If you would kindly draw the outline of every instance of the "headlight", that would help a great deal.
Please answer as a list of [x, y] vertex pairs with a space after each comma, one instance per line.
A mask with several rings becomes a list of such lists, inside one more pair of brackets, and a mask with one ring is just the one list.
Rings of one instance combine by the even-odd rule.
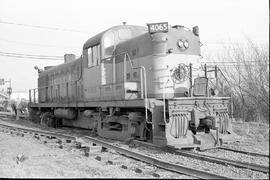
[[183, 49], [184, 47], [184, 42], [182, 40], [178, 40], [177, 44], [179, 48]]
[[179, 39], [177, 42], [178, 49], [179, 48], [182, 50], [186, 50], [189, 46], [189, 42], [186, 40]]
[[189, 46], [189, 42], [186, 40], [184, 43], [184, 47], [187, 49]]

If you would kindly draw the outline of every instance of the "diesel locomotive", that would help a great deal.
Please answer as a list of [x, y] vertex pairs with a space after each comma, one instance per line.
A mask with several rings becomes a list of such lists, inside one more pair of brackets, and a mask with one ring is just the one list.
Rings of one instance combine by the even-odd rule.
[[90, 38], [84, 43], [81, 56], [76, 59], [74, 54], [65, 54], [65, 63], [52, 67], [45, 67], [44, 70], [38, 68], [38, 88], [29, 90], [29, 98], [30, 118], [42, 124], [54, 127], [67, 126], [85, 128], [95, 133], [101, 137], [124, 141], [128, 139], [135, 139], [152, 143], [158, 146], [170, 146], [178, 148], [197, 146], [201, 148], [213, 147], [219, 145], [222, 140], [231, 134], [231, 119], [229, 115], [230, 97], [219, 97], [217, 91], [209, 86], [208, 70], [201, 63], [201, 45], [198, 25], [190, 29], [180, 25], [169, 26], [167, 22], [147, 24], [147, 27], [123, 24], [113, 27]]

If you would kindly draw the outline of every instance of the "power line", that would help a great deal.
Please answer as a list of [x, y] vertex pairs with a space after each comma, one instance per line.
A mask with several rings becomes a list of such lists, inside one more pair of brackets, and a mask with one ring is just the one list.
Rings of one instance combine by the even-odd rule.
[[248, 64], [237, 64], [239, 65], [231, 64], [232, 65], [229, 64], [227, 65], [216, 65], [219, 67], [260, 67], [260, 65]]
[[213, 61], [201, 62], [204, 63], [216, 63], [214, 64], [223, 63], [221, 64], [228, 63], [232, 63], [230, 64], [239, 63], [254, 63], [258, 62], [256, 63], [261, 62], [270, 62], [266, 60], [261, 60], [263, 61], [240, 61], [242, 62], [228, 61], [224, 62], [220, 61], [217, 62]]
[[61, 46], [63, 45], [59, 46], [53, 45], [43, 44], [29, 43], [18, 41], [13, 41], [1, 38], [0, 37], [0, 41], [2, 41], [10, 43], [23, 44], [35, 46], [50, 47], [66, 48], [80, 48], [82, 47], [72, 46]]
[[41, 55], [25, 54], [20, 53], [16, 53], [4, 52], [0, 51], [0, 56], [11, 57], [17, 58], [32, 59], [36, 59], [51, 60], [60, 60], [62, 61], [64, 59], [63, 56], [55, 56]]
[[32, 27], [42, 29], [56, 30], [61, 31], [77, 32], [80, 33], [90, 33], [86, 31], [84, 31], [73, 29], [69, 29], [54, 27], [41, 26], [33, 25], [18, 23], [4, 21], [0, 21], [0, 23], [5, 24], [12, 25], [23, 26], [28, 27]]
[[225, 64], [223, 65], [221, 64], [216, 65], [219, 67], [257, 67], [264, 66], [264, 64], [257, 64], [259, 65], [251, 64]]
[[53, 58], [63, 58], [63, 56], [55, 56], [41, 55], [26, 54], [16, 53], [4, 52], [0, 51], [1, 54], [8, 55], [13, 55], [18, 56], [16, 55], [20, 56], [24, 56], [37, 57], [43, 57], [48, 58], [46, 57]]
[[[213, 42], [203, 41], [207, 43], [203, 44], [207, 46], [208, 45], [218, 45], [218, 46], [231, 45], [235, 46], [242, 45], [246, 45], [249, 43], [245, 42]], [[268, 43], [257, 43], [255, 44], [264, 45], [268, 45]], [[224, 46], [226, 47], [228, 46]]]
[[27, 57], [22, 56], [8, 55], [0, 54], [0, 56], [10, 57], [17, 58], [32, 59], [37, 59], [48, 60], [52, 60], [63, 61], [63, 59], [49, 58], [42, 57], [44, 58], [40, 57], [29, 57], [31, 56]]

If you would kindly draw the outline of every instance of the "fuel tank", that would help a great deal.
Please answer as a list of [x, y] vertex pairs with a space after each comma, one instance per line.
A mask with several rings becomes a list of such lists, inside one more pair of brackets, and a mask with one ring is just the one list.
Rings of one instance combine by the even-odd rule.
[[58, 118], [63, 118], [65, 119], [72, 120], [76, 119], [77, 115], [77, 111], [73, 109], [69, 109], [57, 108], [59, 109], [55, 109], [54, 112], [54, 116]]

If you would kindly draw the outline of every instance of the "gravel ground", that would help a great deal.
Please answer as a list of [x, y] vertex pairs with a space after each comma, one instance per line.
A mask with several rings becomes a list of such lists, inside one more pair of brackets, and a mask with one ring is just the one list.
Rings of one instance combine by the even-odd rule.
[[[97, 162], [89, 157], [91, 160], [91, 164], [85, 164], [86, 158], [80, 154], [74, 155], [73, 151], [67, 149], [67, 152], [58, 154], [58, 151], [64, 151], [56, 147], [50, 147], [49, 143], [45, 146], [50, 149], [43, 148], [45, 149], [39, 152], [53, 154], [54, 159], [58, 158], [59, 160], [53, 163], [48, 163], [52, 160], [50, 155], [46, 155], [48, 162], [45, 159], [37, 162], [33, 162], [32, 167], [39, 167], [41, 168], [42, 164], [54, 174], [38, 172], [42, 170], [35, 169], [32, 173], [31, 169], [15, 170], [19, 172], [18, 176], [8, 175], [2, 177], [133, 177], [137, 177], [139, 178], [144, 177], [151, 178], [150, 174], [155, 170], [154, 167], [151, 167], [142, 163], [137, 161], [129, 162], [131, 159], [125, 160], [131, 167], [129, 168], [143, 167], [148, 173], [144, 173], [138, 174], [131, 171], [120, 169], [118, 164], [121, 164], [122, 158], [116, 157], [110, 153], [102, 153], [103, 158], [112, 159], [115, 161], [114, 165], [109, 166], [105, 163]], [[268, 179], [269, 174], [266, 174], [245, 169], [238, 168], [231, 166], [225, 166], [203, 161], [168, 153], [155, 152], [145, 148], [139, 148], [141, 153], [142, 152], [149, 155], [158, 158], [171, 162], [175, 162], [181, 165], [191, 166], [195, 168], [238, 179]], [[226, 145], [232, 148], [246, 151], [269, 154], [269, 126], [264, 126], [249, 124], [233, 123], [234, 132], [239, 136], [238, 141], [232, 142]], [[237, 153], [218, 150], [209, 150], [203, 153], [220, 157], [225, 157], [230, 159], [239, 160], [246, 162], [251, 162], [263, 165], [269, 165], [269, 160], [251, 157], [249, 156]], [[35, 129], [40, 128], [46, 130], [50, 129], [25, 120], [14, 121], [4, 121], [8, 124], [9, 123], [25, 126], [26, 125]], [[180, 176], [177, 174], [168, 174], [167, 171], [159, 172], [162, 178], [189, 178], [186, 176]], [[68, 129], [69, 133], [79, 133], [82, 135], [89, 135], [89, 131], [73, 130]], [[9, 168], [3, 167], [2, 159], [0, 161], [0, 175], [3, 169], [11, 169]], [[86, 166], [89, 169], [94, 168], [93, 173], [89, 173], [84, 167]], [[71, 173], [72, 166], [74, 170], [74, 164], [72, 164], [75, 158], [76, 169]], [[54, 130], [54, 131], [63, 132], [66, 128]], [[22, 169], [20, 164], [18, 164], [16, 169]], [[103, 167], [109, 168], [103, 173]], [[2, 145], [0, 148], [2, 158], [2, 150]], [[132, 148], [135, 152], [139, 149]], [[36, 163], [40, 163], [41, 165], [33, 165]], [[0, 137], [0, 146], [2, 142]], [[54, 166], [59, 166], [55, 168], [51, 168]], [[39, 144], [40, 146], [44, 146], [43, 144]], [[118, 166], [113, 169], [117, 164]], [[127, 171], [127, 174], [123, 173]]]
[[[107, 177], [105, 178], [133, 177], [140, 178], [149, 176], [138, 174], [129, 170], [124, 170], [116, 166], [111, 166], [102, 161], [98, 161], [93, 158], [100, 153], [91, 153], [91, 156], [87, 158], [83, 156], [82, 152], [77, 152], [79, 151], [72, 148], [59, 149], [49, 144], [44, 145], [39, 141], [26, 137], [23, 138], [3, 133], [0, 133], [0, 178], [18, 178], [37, 177], [41, 178], [46, 177], [52, 178], [53, 177], [67, 177], [71, 178], [76, 177], [86, 178], [87, 177]], [[22, 161], [18, 161], [19, 158]], [[26, 158], [21, 158], [23, 156]]]
[[[85, 157], [83, 151], [74, 147], [74, 144], [66, 143], [62, 143], [63, 147], [61, 150], [55, 140], [57, 139], [49, 140], [44, 137], [42, 137], [38, 140], [31, 135], [26, 133], [24, 137], [17, 136], [14, 130], [13, 134], [8, 134], [4, 132], [0, 132], [0, 178], [154, 178], [153, 173], [158, 174], [162, 178], [187, 179], [191, 177], [158, 169], [156, 167], [122, 156], [115, 152], [110, 151], [101, 153], [99, 145], [90, 147], [89, 157]], [[135, 173], [136, 168], [142, 169], [142, 173]], [[120, 168], [124, 164], [128, 168], [126, 169]], [[99, 161], [95, 159], [98, 156], [102, 159]], [[112, 164], [108, 162], [108, 161], [114, 162]], [[7, 121], [5, 124], [9, 124]]]
[[242, 162], [256, 164], [265, 166], [269, 166], [269, 158], [265, 157], [261, 157], [250, 155], [234, 152], [224, 150], [220, 149], [212, 149], [204, 152], [194, 151], [197, 153], [206, 155], [216, 157], [230, 159], [236, 161], [240, 161]]
[[269, 125], [265, 124], [254, 123], [250, 122], [251, 123], [244, 122], [246, 123], [238, 122], [234, 122], [233, 125], [233, 130], [239, 137], [239, 139], [226, 145], [227, 146], [233, 149], [264, 154], [269, 155]]

